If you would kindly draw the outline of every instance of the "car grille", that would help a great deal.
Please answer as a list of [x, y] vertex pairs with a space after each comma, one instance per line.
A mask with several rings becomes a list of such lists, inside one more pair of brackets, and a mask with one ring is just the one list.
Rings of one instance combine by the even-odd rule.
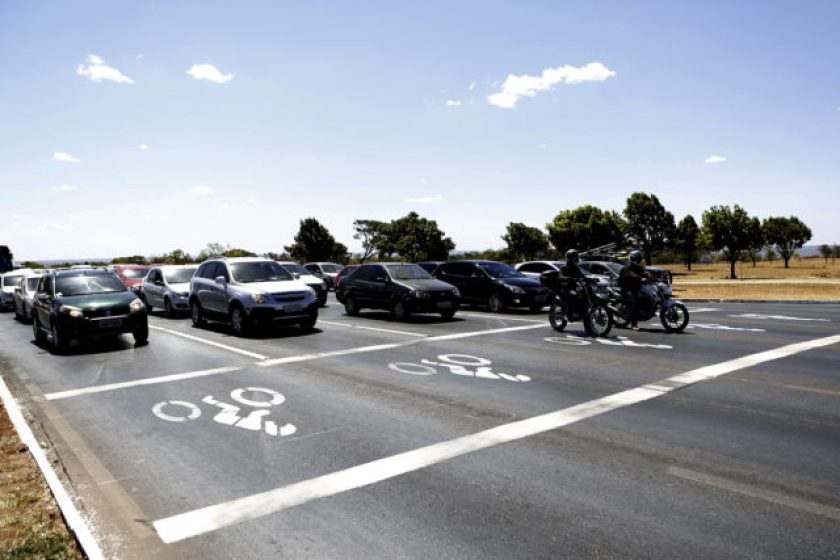
[[114, 307], [93, 309], [84, 309], [84, 316], [88, 318], [97, 318], [111, 316], [129, 315], [129, 306], [127, 305]]
[[271, 294], [272, 299], [279, 302], [284, 302], [301, 300], [305, 298], [306, 292], [301, 291], [297, 292], [291, 292], [277, 293]]

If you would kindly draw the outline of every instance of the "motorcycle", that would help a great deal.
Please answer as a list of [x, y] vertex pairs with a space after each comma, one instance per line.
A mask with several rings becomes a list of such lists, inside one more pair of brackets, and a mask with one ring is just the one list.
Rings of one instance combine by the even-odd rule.
[[613, 323], [612, 316], [607, 307], [607, 301], [606, 297], [596, 292], [593, 286], [598, 284], [598, 279], [585, 277], [580, 279], [564, 277], [557, 271], [547, 271], [540, 276], [540, 282], [553, 291], [555, 295], [551, 304], [548, 315], [551, 326], [558, 331], [563, 331], [569, 322], [582, 321], [587, 333], [593, 336], [607, 336], [612, 328]]
[[[646, 321], [658, 314], [663, 327], [669, 332], [682, 332], [687, 326], [689, 322], [689, 313], [686, 306], [681, 302], [672, 298], [672, 288], [665, 283], [647, 279], [641, 286], [637, 298], [636, 321]], [[620, 328], [625, 328], [631, 323], [630, 308], [629, 304], [625, 299], [621, 289], [617, 287], [610, 287], [608, 291], [608, 307], [614, 324]]]

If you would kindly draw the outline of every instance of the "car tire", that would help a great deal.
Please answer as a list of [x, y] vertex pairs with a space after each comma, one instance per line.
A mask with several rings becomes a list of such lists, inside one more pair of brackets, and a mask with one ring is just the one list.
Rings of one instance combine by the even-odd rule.
[[[164, 301], [164, 311], [166, 317], [171, 318], [175, 317], [175, 312], [171, 302], [169, 298], [165, 296]], [[149, 306], [149, 311], [151, 311], [151, 306]]]
[[488, 300], [488, 308], [490, 312], [497, 313], [503, 313], [505, 310], [505, 305], [503, 300], [498, 293], [493, 293]]
[[229, 318], [231, 326], [235, 335], [238, 336], [244, 336], [248, 334], [250, 330], [250, 323], [244, 308], [239, 304], [235, 304], [230, 308]]
[[54, 353], [59, 355], [64, 354], [67, 352], [69, 340], [62, 333], [60, 329], [54, 321], [51, 328], [52, 342], [52, 349]]
[[411, 313], [408, 309], [405, 303], [401, 301], [398, 301], [393, 304], [392, 311], [393, 318], [397, 321], [405, 321], [409, 319], [411, 315]]
[[33, 319], [33, 334], [37, 345], [44, 347], [46, 341], [46, 334], [42, 329], [39, 321], [36, 316]]
[[206, 326], [206, 320], [204, 316], [203, 310], [200, 304], [196, 299], [190, 303], [191, 315], [192, 323], [194, 327], [199, 328]]
[[303, 330], [308, 331], [313, 330], [316, 324], [318, 317], [318, 313], [313, 313], [305, 320], [300, 322], [300, 326]]
[[442, 318], [446, 320], [450, 320], [455, 316], [456, 312], [456, 310], [452, 309], [454, 310], [449, 310], [441, 311], [440, 314]]
[[357, 316], [359, 313], [359, 309], [354, 298], [350, 296], [346, 296], [344, 303], [345, 309], [345, 313], [349, 316]]
[[135, 347], [147, 345], [148, 344], [149, 332], [148, 323], [144, 323], [144, 324], [140, 326], [135, 328], [132, 333], [135, 341]]

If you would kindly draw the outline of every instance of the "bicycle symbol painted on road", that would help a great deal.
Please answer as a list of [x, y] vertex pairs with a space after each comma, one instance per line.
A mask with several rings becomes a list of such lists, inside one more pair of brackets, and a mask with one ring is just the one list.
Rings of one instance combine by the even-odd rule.
[[429, 376], [439, 373], [438, 368], [446, 368], [450, 374], [486, 379], [504, 380], [514, 382], [531, 382], [531, 377], [520, 374], [514, 375], [506, 373], [493, 372], [491, 367], [492, 361], [484, 358], [462, 354], [445, 354], [437, 356], [437, 361], [422, 359], [420, 363], [400, 362], [389, 363], [388, 367], [392, 370], [412, 375]]
[[[269, 409], [280, 405], [285, 401], [285, 397], [280, 393], [271, 389], [252, 387], [234, 389], [230, 395], [231, 399], [241, 405], [256, 409], [245, 415], [240, 415], [242, 407], [215, 399], [212, 395], [205, 396], [201, 402], [220, 409], [213, 418], [214, 422], [251, 431], [263, 431], [271, 436], [289, 436], [295, 433], [298, 429], [291, 423], [279, 424], [273, 420], [266, 418], [270, 413]], [[171, 422], [186, 422], [194, 420], [200, 417], [202, 413], [201, 408], [193, 403], [177, 400], [171, 400], [158, 403], [152, 407], [152, 411], [158, 418]], [[266, 396], [268, 400], [256, 400], [246, 397], [245, 393], [252, 394], [261, 394]]]

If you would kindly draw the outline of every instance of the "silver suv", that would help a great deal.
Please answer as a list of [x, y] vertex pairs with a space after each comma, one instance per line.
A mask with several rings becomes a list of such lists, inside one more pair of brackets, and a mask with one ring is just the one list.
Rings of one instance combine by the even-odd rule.
[[297, 263], [292, 261], [278, 261], [279, 264], [290, 273], [292, 274], [295, 279], [298, 279], [306, 284], [314, 290], [315, 290], [318, 301], [319, 307], [324, 307], [327, 301], [328, 289], [325, 281], [312, 274], [309, 270]]
[[197, 269], [196, 265], [164, 265], [160, 266], [154, 266], [150, 268], [142, 283], [141, 295], [150, 314], [155, 307], [163, 308], [168, 317], [173, 317], [179, 312], [189, 310], [189, 303], [190, 281]]
[[243, 335], [256, 326], [280, 322], [285, 323], [296, 323], [308, 331], [315, 326], [318, 315], [318, 304], [315, 292], [304, 283], [296, 279], [275, 261], [264, 258], [238, 258], [220, 258], [208, 260], [201, 264], [191, 280], [189, 301], [193, 325], [197, 327], [203, 326], [208, 318], [229, 321], [235, 334]]

